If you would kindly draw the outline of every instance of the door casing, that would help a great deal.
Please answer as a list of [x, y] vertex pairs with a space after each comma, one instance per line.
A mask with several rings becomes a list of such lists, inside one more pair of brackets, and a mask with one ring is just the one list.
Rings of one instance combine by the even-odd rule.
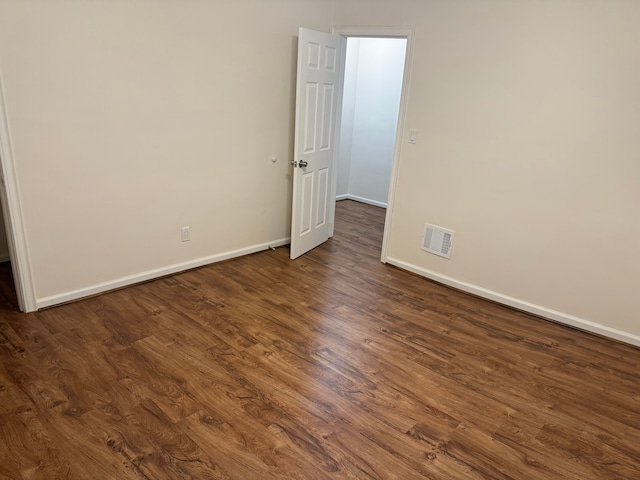
[[[413, 47], [414, 27], [359, 27], [337, 26], [332, 28], [332, 33], [346, 37], [402, 38], [407, 40], [404, 70], [397, 129], [390, 177], [389, 194], [387, 205], [381, 253], [381, 262], [386, 263], [388, 256], [389, 237], [393, 220], [394, 202], [397, 180], [398, 167], [405, 130], [405, 121], [410, 81], [410, 74], [413, 55]], [[344, 67], [343, 65], [340, 89], [340, 105], [342, 105], [342, 96], [344, 84]], [[334, 185], [337, 185], [337, 168], [334, 168]], [[335, 213], [335, 203], [332, 215], [332, 223]]]

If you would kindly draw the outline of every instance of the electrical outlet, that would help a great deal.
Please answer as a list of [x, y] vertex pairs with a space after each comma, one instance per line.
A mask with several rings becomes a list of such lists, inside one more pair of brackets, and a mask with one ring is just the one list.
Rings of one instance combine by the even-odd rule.
[[188, 227], [182, 227], [181, 230], [181, 241], [184, 242], [190, 241], [190, 227], [186, 226]]

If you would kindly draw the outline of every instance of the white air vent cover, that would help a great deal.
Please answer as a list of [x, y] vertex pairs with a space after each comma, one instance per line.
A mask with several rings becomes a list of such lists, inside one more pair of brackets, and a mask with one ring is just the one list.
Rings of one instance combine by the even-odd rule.
[[422, 241], [422, 249], [426, 251], [449, 259], [451, 255], [452, 246], [455, 232], [453, 231], [429, 224], [425, 224], [424, 235]]

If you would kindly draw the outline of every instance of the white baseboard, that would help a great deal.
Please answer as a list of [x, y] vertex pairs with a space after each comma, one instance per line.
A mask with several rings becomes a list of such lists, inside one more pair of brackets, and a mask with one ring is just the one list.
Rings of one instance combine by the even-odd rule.
[[336, 201], [345, 200], [351, 200], [383, 208], [387, 208], [387, 203], [377, 201], [349, 194], [340, 195], [336, 196]]
[[201, 258], [186, 262], [144, 272], [137, 274], [124, 277], [85, 288], [51, 296], [36, 299], [36, 309], [40, 309], [80, 299], [89, 296], [128, 286], [206, 265], [286, 245], [290, 243], [290, 238], [284, 238], [278, 240], [228, 252]]
[[385, 262], [424, 277], [455, 288], [529, 313], [573, 327], [617, 340], [640, 347], [640, 336], [625, 332], [577, 317], [540, 306], [495, 292], [475, 285], [460, 281], [414, 265], [389, 257]]
[[0, 263], [6, 262], [10, 261], [10, 257], [8, 253], [4, 254], [0, 254]]

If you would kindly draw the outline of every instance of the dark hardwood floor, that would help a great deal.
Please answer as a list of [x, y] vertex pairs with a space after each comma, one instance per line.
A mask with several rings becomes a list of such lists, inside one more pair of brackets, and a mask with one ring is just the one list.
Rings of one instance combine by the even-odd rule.
[[344, 200], [337, 205], [336, 237], [298, 260], [289, 261], [287, 247], [240, 258], [32, 314], [18, 313], [8, 263], [0, 267], [0, 479], [68, 478], [90, 479], [640, 479], [640, 349], [548, 322], [444, 287], [379, 262], [384, 210]]

